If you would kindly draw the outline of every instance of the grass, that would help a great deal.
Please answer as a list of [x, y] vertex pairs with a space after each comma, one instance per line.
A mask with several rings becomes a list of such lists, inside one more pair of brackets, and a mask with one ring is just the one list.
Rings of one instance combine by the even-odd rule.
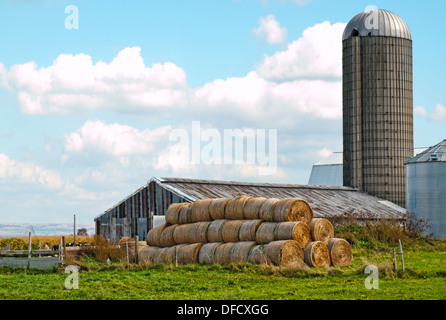
[[[347, 238], [352, 243], [354, 259], [350, 266], [339, 268], [300, 270], [290, 270], [268, 265], [233, 264], [228, 266], [195, 264], [175, 266], [171, 263], [144, 266], [131, 264], [128, 269], [126, 261], [112, 250], [102, 241], [95, 239], [96, 248], [78, 261], [74, 261], [81, 269], [78, 275], [79, 288], [70, 290], [65, 288], [65, 281], [68, 275], [62, 269], [45, 271], [0, 268], [0, 300], [198, 300], [381, 300], [446, 300], [446, 242], [429, 238], [405, 231], [399, 235], [400, 230], [392, 230], [387, 226], [337, 226], [335, 236]], [[401, 264], [398, 256], [398, 272], [393, 270], [391, 250], [398, 242], [393, 233], [397, 234], [403, 241], [405, 272], [401, 272]], [[379, 289], [366, 289], [365, 282], [368, 276], [364, 271], [369, 264], [378, 266]], [[105, 262], [108, 258], [112, 258], [110, 263]]]
[[[86, 256], [79, 263], [82, 269], [79, 274], [79, 290], [66, 290], [64, 281], [68, 275], [61, 270], [41, 271], [0, 269], [0, 299], [75, 300], [137, 300], [144, 299], [169, 300], [196, 299], [205, 300], [210, 299], [215, 300], [226, 299], [246, 300], [329, 299], [341, 300], [360, 299], [383, 300], [393, 299], [446, 299], [446, 271], [444, 267], [446, 252], [407, 252], [405, 272], [394, 272], [391, 266], [391, 257], [379, 253], [363, 255], [363, 249], [354, 251], [355, 258], [351, 266], [341, 268], [313, 269], [309, 271], [279, 269], [278, 267], [243, 264], [225, 266], [213, 265], [181, 265], [176, 267], [170, 264], [143, 267], [132, 264], [129, 269], [122, 262], [103, 263]], [[366, 289], [364, 284], [368, 274], [364, 273], [365, 265], [374, 264], [379, 267], [379, 289]]]

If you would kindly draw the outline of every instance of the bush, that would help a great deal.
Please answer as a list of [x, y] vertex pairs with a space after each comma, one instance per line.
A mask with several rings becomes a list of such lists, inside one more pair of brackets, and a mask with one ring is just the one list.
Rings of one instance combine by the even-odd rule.
[[105, 238], [101, 236], [96, 235], [85, 253], [92, 255], [96, 260], [103, 262], [107, 262], [108, 260], [113, 261], [121, 261], [126, 258], [126, 254], [125, 250], [123, 250], [121, 246], [112, 244]]

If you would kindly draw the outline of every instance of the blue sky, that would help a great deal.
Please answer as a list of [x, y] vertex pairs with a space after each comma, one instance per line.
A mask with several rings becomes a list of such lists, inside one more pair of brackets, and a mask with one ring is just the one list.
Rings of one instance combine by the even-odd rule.
[[[69, 222], [75, 212], [80, 223], [91, 223], [94, 217], [144, 184], [153, 176], [173, 176], [197, 178], [297, 183], [307, 184], [312, 164], [331, 151], [342, 151], [342, 110], [340, 36], [345, 25], [352, 17], [370, 5], [397, 13], [410, 26], [413, 42], [415, 147], [431, 146], [446, 138], [446, 95], [444, 54], [446, 45], [440, 30], [446, 6], [444, 1], [431, 1], [423, 4], [413, 1], [254, 0], [222, 1], [121, 1], [1, 0], [0, 5], [0, 198], [0, 222]], [[169, 132], [179, 128], [190, 132], [192, 121], [200, 121], [203, 128], [223, 129], [278, 129], [278, 171], [272, 176], [259, 176], [256, 165], [192, 165], [180, 157], [172, 159]], [[75, 5], [79, 11], [79, 29], [67, 29], [65, 7]]]

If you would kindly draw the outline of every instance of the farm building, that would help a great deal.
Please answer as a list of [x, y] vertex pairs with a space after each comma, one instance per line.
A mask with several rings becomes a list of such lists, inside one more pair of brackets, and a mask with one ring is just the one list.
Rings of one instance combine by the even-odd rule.
[[160, 178], [154, 177], [144, 186], [116, 205], [95, 218], [96, 234], [104, 236], [112, 241], [116, 241], [125, 236], [134, 237], [138, 235], [140, 240], [146, 240], [147, 232], [157, 224], [157, 218], [162, 218], [171, 203], [192, 202], [201, 199], [235, 197], [240, 193], [254, 197], [276, 198], [280, 199], [292, 197], [306, 200], [313, 209], [314, 217], [333, 218], [342, 216], [347, 213], [354, 214], [360, 218], [367, 219], [371, 218], [396, 219], [403, 219], [406, 210], [388, 201], [370, 195], [353, 188], [338, 186], [333, 187], [289, 184], [265, 183], [208, 180], [173, 178]]
[[[334, 152], [313, 165], [310, 175], [308, 183], [310, 185], [343, 186], [343, 152]], [[414, 157], [429, 148], [425, 147], [414, 148]]]

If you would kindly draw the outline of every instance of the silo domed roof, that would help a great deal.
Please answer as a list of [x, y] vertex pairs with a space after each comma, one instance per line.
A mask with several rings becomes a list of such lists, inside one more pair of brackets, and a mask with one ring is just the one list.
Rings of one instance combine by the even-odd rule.
[[410, 31], [406, 23], [399, 16], [392, 12], [381, 9], [372, 9], [360, 13], [353, 17], [347, 25], [344, 32], [342, 41], [350, 38], [353, 33], [362, 37], [370, 35], [371, 36], [381, 36], [402, 38], [412, 40]]

